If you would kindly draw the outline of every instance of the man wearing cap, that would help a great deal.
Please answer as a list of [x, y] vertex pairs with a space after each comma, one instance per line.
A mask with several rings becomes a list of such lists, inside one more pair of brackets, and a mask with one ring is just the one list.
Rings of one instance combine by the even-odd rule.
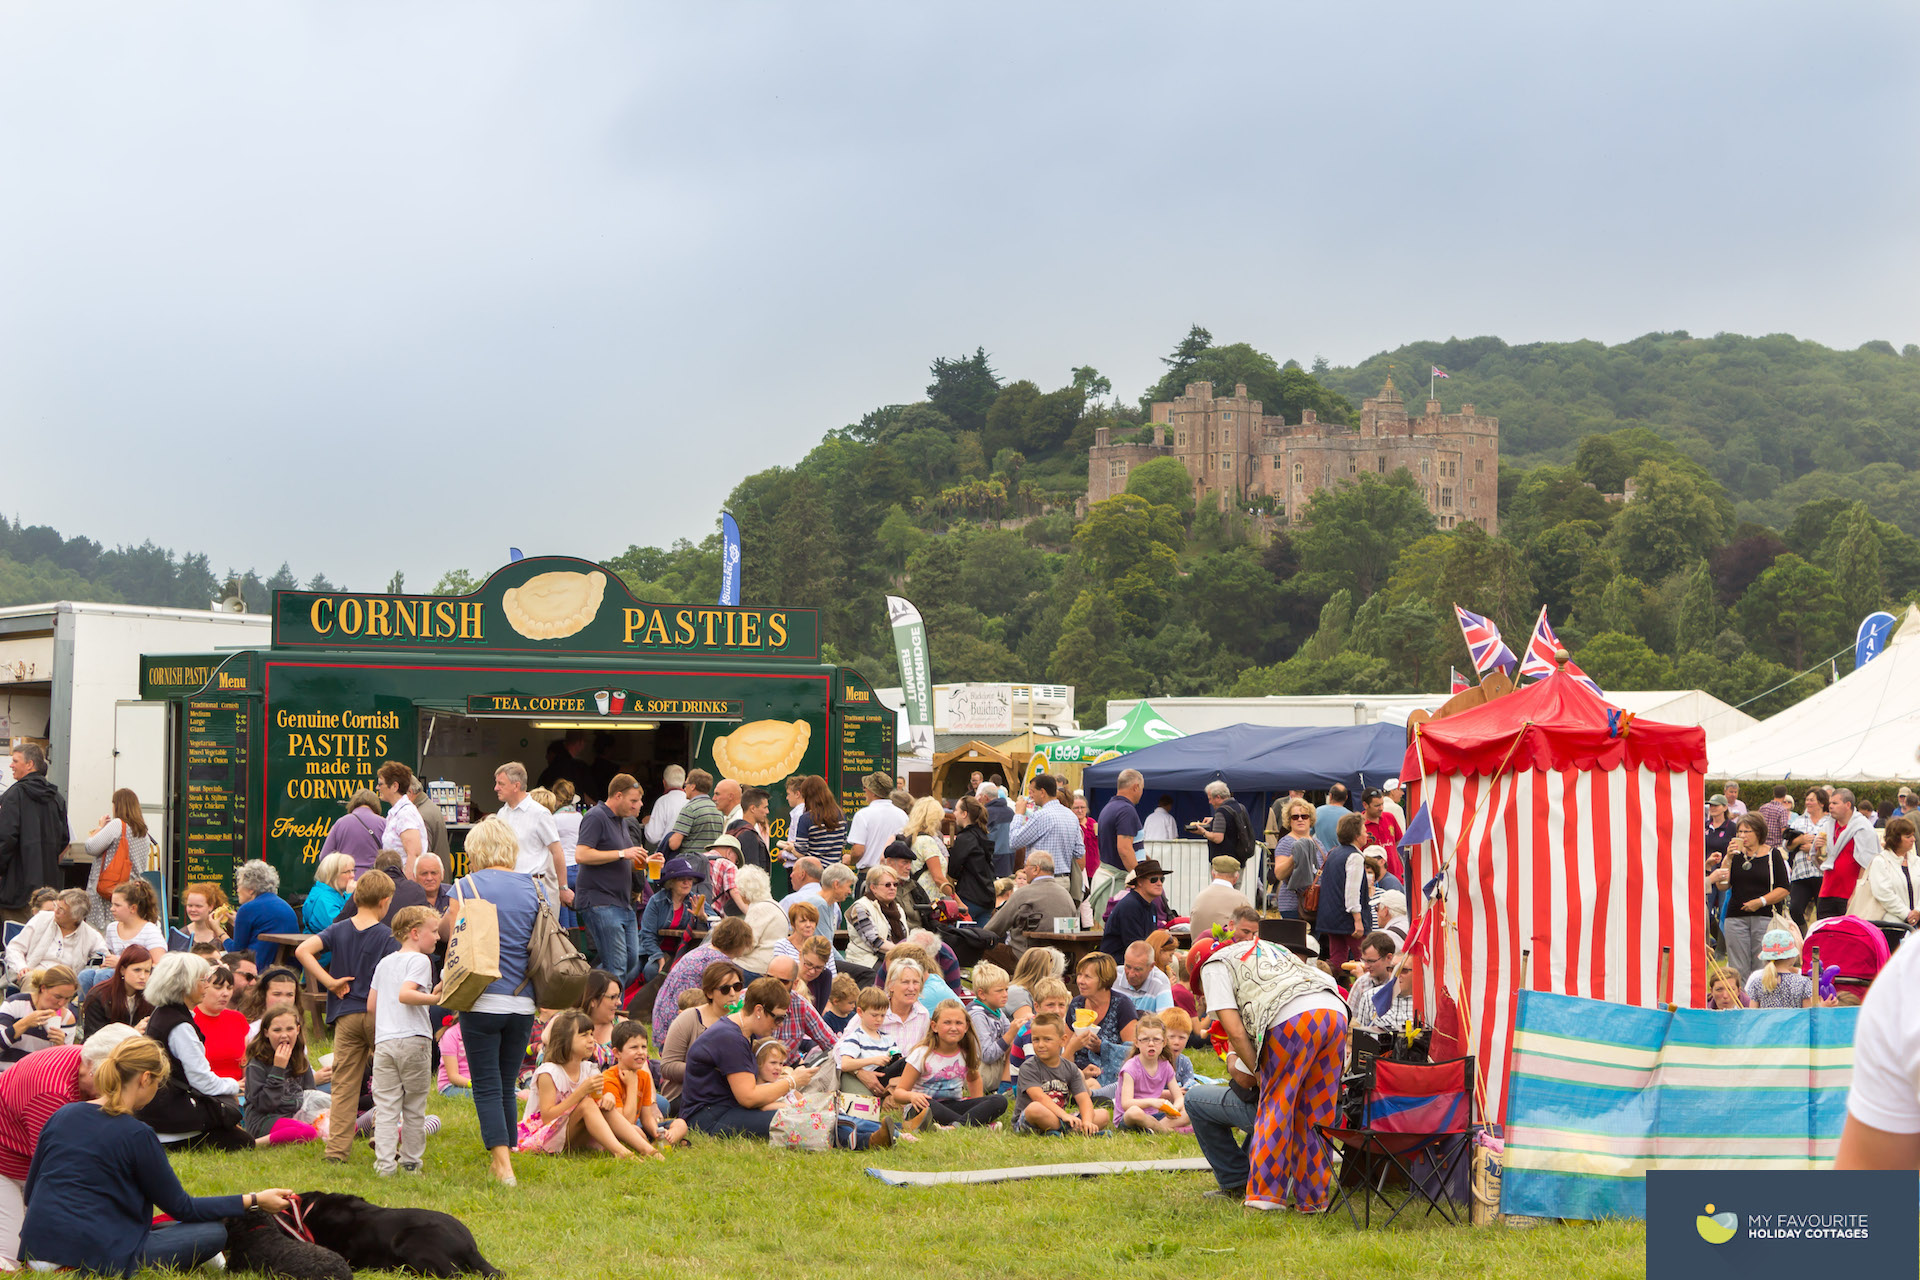
[[1195, 895], [1189, 909], [1190, 937], [1197, 939], [1210, 933], [1215, 924], [1227, 924], [1238, 907], [1253, 905], [1238, 887], [1239, 863], [1223, 854], [1213, 858], [1211, 865], [1213, 879]]
[[931, 928], [933, 923], [932, 902], [913, 874], [915, 858], [912, 848], [903, 836], [896, 835], [881, 853], [882, 863], [894, 872], [900, 883], [901, 891], [897, 894], [896, 903], [910, 929], [924, 927]]
[[1388, 872], [1398, 879], [1404, 879], [1404, 870], [1397, 844], [1404, 833], [1404, 824], [1385, 809], [1386, 799], [1384, 791], [1378, 788], [1369, 788], [1364, 792], [1366, 838], [1368, 843], [1379, 846], [1385, 854]]
[[[704, 919], [692, 915], [691, 892], [698, 879], [698, 872], [689, 859], [674, 858], [664, 864], [655, 892], [648, 900], [640, 919], [638, 953], [641, 977], [649, 980], [669, 969], [678, 944], [663, 944], [659, 936], [659, 930], [673, 928], [698, 930], [704, 928]], [[678, 906], [673, 896], [676, 886], [684, 890]]]
[[1031, 875], [1027, 883], [1019, 884], [984, 926], [987, 933], [1003, 938], [1016, 961], [1034, 944], [1026, 937], [1029, 932], [1052, 932], [1056, 920], [1077, 915], [1064, 881], [1054, 876], [1052, 855], [1036, 848], [1027, 855], [1026, 868]]
[[578, 866], [574, 907], [593, 940], [599, 967], [615, 976], [624, 988], [637, 975], [641, 962], [638, 922], [634, 908], [633, 871], [643, 865], [647, 851], [628, 842], [625, 819], [639, 812], [643, 791], [636, 777], [622, 773], [609, 780], [606, 799], [590, 808], [582, 817], [574, 855]]
[[1896, 794], [1895, 816], [1910, 816], [1916, 811], [1915, 794], [1909, 786], [1902, 786]]
[[746, 904], [734, 898], [741, 847], [735, 837], [723, 833], [715, 838], [708, 847], [706, 860], [712, 898], [708, 906], [708, 914], [716, 919], [726, 915], [744, 915]]
[[1143, 941], [1159, 926], [1157, 903], [1164, 893], [1165, 872], [1154, 859], [1145, 859], [1138, 862], [1128, 883], [1131, 891], [1114, 903], [1107, 917], [1099, 949], [1115, 959], [1116, 964], [1123, 962], [1127, 948], [1134, 942]]

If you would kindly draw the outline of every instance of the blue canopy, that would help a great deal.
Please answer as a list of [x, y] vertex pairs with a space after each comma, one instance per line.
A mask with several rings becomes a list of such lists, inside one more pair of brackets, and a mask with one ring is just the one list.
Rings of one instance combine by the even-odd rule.
[[1176, 795], [1176, 817], [1203, 816], [1208, 809], [1196, 796], [1212, 781], [1223, 781], [1256, 818], [1256, 837], [1265, 819], [1264, 809], [1291, 790], [1324, 791], [1336, 783], [1345, 783], [1356, 802], [1365, 787], [1380, 786], [1397, 775], [1406, 754], [1405, 727], [1384, 722], [1371, 725], [1299, 728], [1238, 724], [1147, 747], [1086, 768], [1081, 780], [1095, 809], [1114, 794], [1121, 769], [1136, 769], [1146, 777], [1141, 812], [1150, 812], [1160, 794]]

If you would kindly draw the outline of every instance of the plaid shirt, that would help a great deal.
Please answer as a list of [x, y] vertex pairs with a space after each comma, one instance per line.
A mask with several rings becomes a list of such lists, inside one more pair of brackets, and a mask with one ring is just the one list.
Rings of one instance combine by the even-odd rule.
[[1388, 1030], [1400, 1027], [1413, 1020], [1413, 1011], [1411, 991], [1396, 994], [1384, 1016], [1377, 1011], [1374, 999], [1377, 986], [1371, 976], [1363, 972], [1356, 980], [1348, 998], [1350, 1013], [1350, 1028], [1365, 1030]]
[[839, 1038], [829, 1029], [806, 996], [790, 994], [790, 1002], [787, 1016], [773, 1030], [771, 1037], [787, 1045], [791, 1052], [790, 1057], [801, 1056], [809, 1045], [816, 1045], [824, 1049], [831, 1049]]
[[[1790, 880], [1819, 879], [1823, 876], [1819, 859], [1810, 841], [1802, 847], [1789, 851]], [[1789, 834], [1811, 834], [1814, 829], [1814, 823], [1803, 814], [1791, 814], [1786, 829]]]
[[708, 871], [712, 894], [708, 907], [708, 914], [716, 918], [724, 915], [727, 896], [736, 888], [738, 868], [725, 856], [710, 856]]
[[[1079, 821], [1068, 807], [1056, 799], [1014, 818], [1009, 830], [1010, 845], [1016, 851], [1041, 849], [1052, 855], [1055, 875], [1069, 875], [1075, 861], [1084, 856], [1085, 847]], [[1024, 865], [1024, 859], [1016, 859], [1016, 865]]]
[[1780, 800], [1772, 800], [1758, 809], [1758, 815], [1765, 820], [1767, 828], [1767, 842], [1770, 848], [1780, 846], [1792, 814], [1790, 809]]

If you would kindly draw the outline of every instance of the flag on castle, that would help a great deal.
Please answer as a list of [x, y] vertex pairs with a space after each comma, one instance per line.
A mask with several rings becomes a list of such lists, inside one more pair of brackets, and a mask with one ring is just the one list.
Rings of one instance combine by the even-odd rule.
[[[1520, 667], [1519, 675], [1525, 679], [1543, 679], [1557, 669], [1556, 654], [1564, 648], [1551, 627], [1543, 605]], [[1576, 664], [1569, 660], [1565, 667], [1567, 673], [1591, 690], [1597, 696], [1606, 697], [1599, 686]]]
[[1450, 375], [1441, 369], [1437, 365], [1431, 366], [1430, 377], [1444, 379], [1449, 379]]
[[1463, 609], [1455, 603], [1455, 611], [1476, 672], [1482, 676], [1497, 668], [1510, 672], [1518, 665], [1518, 659], [1504, 643], [1497, 625], [1484, 616]]
[[1467, 691], [1470, 687], [1469, 681], [1455, 668], [1450, 668], [1451, 675], [1450, 688], [1450, 693], [1455, 695]]

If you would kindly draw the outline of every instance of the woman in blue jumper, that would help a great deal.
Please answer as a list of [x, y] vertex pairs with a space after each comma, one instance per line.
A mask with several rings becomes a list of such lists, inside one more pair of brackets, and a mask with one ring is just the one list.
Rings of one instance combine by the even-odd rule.
[[[170, 1068], [161, 1046], [146, 1037], [132, 1036], [119, 1045], [94, 1071], [97, 1101], [72, 1103], [57, 1110], [42, 1130], [24, 1186], [27, 1208], [21, 1232], [22, 1257], [97, 1274], [130, 1276], [142, 1268], [193, 1269], [223, 1251], [227, 1235], [223, 1220], [257, 1206], [276, 1213], [285, 1208], [291, 1192], [277, 1188], [231, 1196], [191, 1197], [183, 1190], [154, 1131], [134, 1115], [156, 1096]], [[158, 1228], [151, 1226], [155, 1207], [176, 1220]]]
[[262, 972], [274, 964], [279, 949], [277, 944], [260, 940], [260, 935], [266, 933], [296, 934], [302, 932], [300, 919], [290, 904], [278, 895], [280, 880], [278, 870], [264, 861], [254, 860], [241, 863], [236, 872], [236, 891], [241, 904], [232, 923], [232, 935], [224, 945], [227, 952], [251, 949]]

